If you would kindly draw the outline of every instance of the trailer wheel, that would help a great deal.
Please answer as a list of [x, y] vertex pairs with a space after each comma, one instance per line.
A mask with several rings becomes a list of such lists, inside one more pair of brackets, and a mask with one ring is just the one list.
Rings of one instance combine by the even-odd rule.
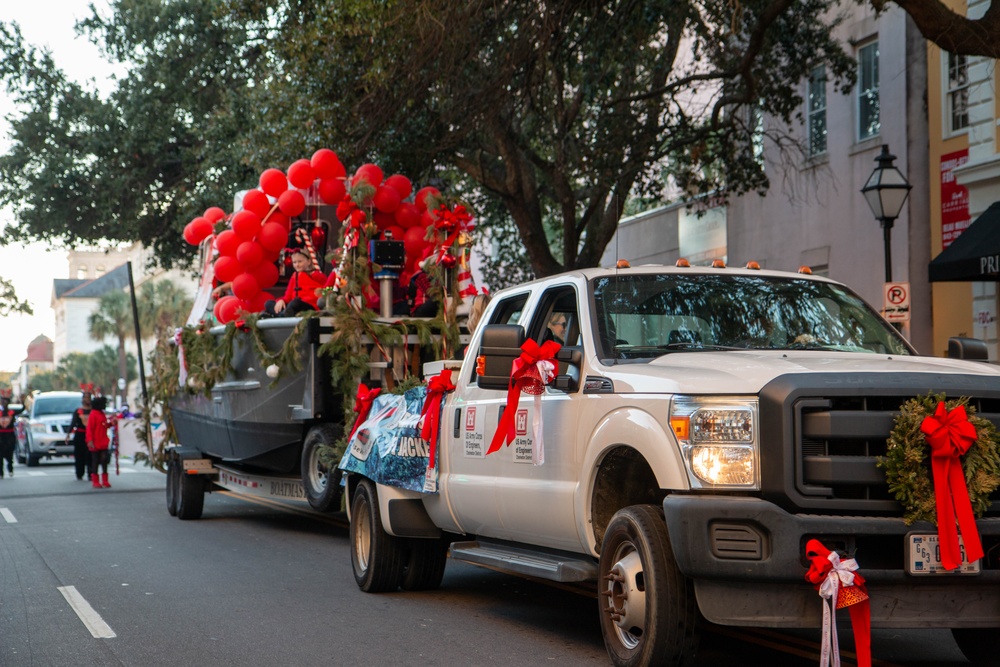
[[951, 632], [959, 648], [972, 665], [980, 666], [995, 665], [1000, 645], [996, 628], [953, 628]]
[[676, 666], [692, 664], [697, 647], [696, 623], [697, 615], [692, 587], [676, 567], [662, 511], [651, 505], [637, 505], [622, 509], [615, 514], [606, 530], [601, 550], [599, 566], [599, 603], [600, 623], [605, 644], [613, 663], [619, 667], [631, 667], [654, 664]]
[[181, 470], [181, 461], [175, 456], [169, 456], [167, 464], [166, 487], [166, 500], [168, 512], [172, 516], [177, 516], [179, 500], [179, 489]]
[[[195, 520], [201, 518], [204, 504], [205, 481], [201, 476], [184, 474], [181, 469], [178, 474], [177, 497], [177, 518], [184, 520]], [[182, 462], [178, 460], [178, 467]]]
[[307, 434], [303, 446], [301, 458], [301, 473], [305, 495], [311, 507], [322, 512], [336, 511], [340, 509], [342, 489], [340, 485], [341, 471], [335, 468], [331, 469], [321, 463], [320, 450], [323, 446], [333, 447], [339, 437], [339, 430], [328, 424], [312, 427]]
[[440, 586], [445, 570], [449, 545], [449, 541], [445, 538], [431, 539], [411, 538], [409, 542], [409, 555], [400, 587], [407, 591], [434, 590]]
[[352, 565], [356, 582], [363, 591], [372, 593], [394, 591], [399, 587], [402, 578], [404, 566], [402, 540], [385, 532], [382, 525], [375, 484], [368, 480], [362, 480], [358, 485], [353, 495], [350, 529], [352, 549]]

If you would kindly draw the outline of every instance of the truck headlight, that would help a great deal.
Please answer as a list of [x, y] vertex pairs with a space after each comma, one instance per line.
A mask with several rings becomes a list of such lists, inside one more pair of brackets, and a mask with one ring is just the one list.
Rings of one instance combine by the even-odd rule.
[[30, 423], [30, 428], [31, 432], [43, 434], [47, 432], [47, 426], [45, 423], [35, 422]]
[[692, 488], [719, 488], [758, 489], [758, 412], [756, 399], [721, 397], [676, 397], [671, 404], [669, 421], [672, 429], [679, 442]]

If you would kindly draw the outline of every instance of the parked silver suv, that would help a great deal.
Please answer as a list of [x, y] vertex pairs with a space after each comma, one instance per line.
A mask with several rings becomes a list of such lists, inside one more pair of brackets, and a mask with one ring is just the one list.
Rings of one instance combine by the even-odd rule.
[[16, 450], [18, 461], [29, 466], [37, 466], [42, 457], [65, 456], [72, 456], [74, 450], [72, 444], [67, 444], [66, 439], [73, 412], [82, 406], [82, 392], [54, 391], [36, 394], [30, 410], [22, 412], [17, 429], [17, 446]]

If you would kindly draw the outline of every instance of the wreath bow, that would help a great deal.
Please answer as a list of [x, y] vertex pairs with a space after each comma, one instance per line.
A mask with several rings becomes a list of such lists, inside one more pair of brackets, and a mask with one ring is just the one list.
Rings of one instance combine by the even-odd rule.
[[832, 663], [836, 667], [840, 665], [839, 652], [835, 616], [835, 609], [848, 607], [855, 636], [855, 650], [859, 667], [871, 667], [870, 634], [870, 605], [864, 578], [856, 571], [860, 568], [854, 558], [841, 560], [839, 554], [828, 549], [815, 538], [806, 543], [806, 556], [811, 564], [805, 576], [806, 580], [814, 585], [823, 601], [823, 620], [820, 665], [824, 667]]
[[488, 450], [487, 455], [497, 451], [504, 445], [513, 441], [516, 436], [515, 419], [521, 391], [536, 396], [533, 424], [534, 433], [533, 464], [538, 465], [544, 462], [544, 451], [541, 436], [541, 406], [540, 397], [544, 390], [544, 386], [550, 383], [554, 377], [556, 365], [555, 356], [561, 348], [560, 344], [551, 340], [539, 345], [533, 339], [529, 339], [521, 347], [522, 353], [513, 362], [506, 406]]
[[355, 399], [354, 410], [357, 414], [357, 418], [349, 435], [348, 439], [352, 438], [359, 427], [367, 418], [372, 406], [374, 400], [379, 395], [381, 390], [379, 388], [369, 389], [365, 384], [359, 384]]
[[421, 416], [421, 437], [429, 443], [429, 460], [428, 467], [433, 470], [436, 466], [436, 453], [439, 429], [441, 406], [444, 394], [455, 389], [455, 385], [451, 381], [452, 369], [443, 369], [439, 375], [433, 377], [428, 381], [427, 392]]
[[942, 563], [946, 570], [957, 569], [962, 563], [956, 521], [966, 544], [967, 559], [970, 563], [982, 558], [984, 554], [975, 520], [960, 458], [966, 453], [978, 437], [975, 427], [969, 422], [964, 405], [960, 405], [949, 411], [942, 400], [937, 405], [934, 414], [924, 418], [920, 427], [931, 449], [931, 462], [934, 484], [938, 531]]

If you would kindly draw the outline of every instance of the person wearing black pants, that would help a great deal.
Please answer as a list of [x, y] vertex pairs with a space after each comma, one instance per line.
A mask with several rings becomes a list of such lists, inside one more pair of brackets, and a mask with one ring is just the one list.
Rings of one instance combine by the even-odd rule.
[[13, 477], [13, 460], [16, 443], [14, 424], [16, 413], [9, 406], [11, 390], [0, 390], [0, 479], [4, 478], [4, 463], [8, 475]]
[[[91, 462], [91, 479], [93, 488], [110, 488], [108, 476], [108, 468], [110, 439], [107, 432], [109, 426], [107, 418], [104, 412], [108, 400], [102, 396], [97, 396], [92, 399], [92, 409], [88, 417], [86, 432], [87, 445], [92, 457]], [[97, 471], [99, 467], [103, 467], [103, 472], [99, 480]]]
[[71, 438], [74, 446], [75, 471], [77, 480], [90, 479], [90, 465], [91, 455], [86, 442], [86, 426], [88, 417], [91, 410], [91, 393], [84, 390], [82, 401], [82, 406], [75, 411], [72, 418], [67, 436], [67, 443]]

